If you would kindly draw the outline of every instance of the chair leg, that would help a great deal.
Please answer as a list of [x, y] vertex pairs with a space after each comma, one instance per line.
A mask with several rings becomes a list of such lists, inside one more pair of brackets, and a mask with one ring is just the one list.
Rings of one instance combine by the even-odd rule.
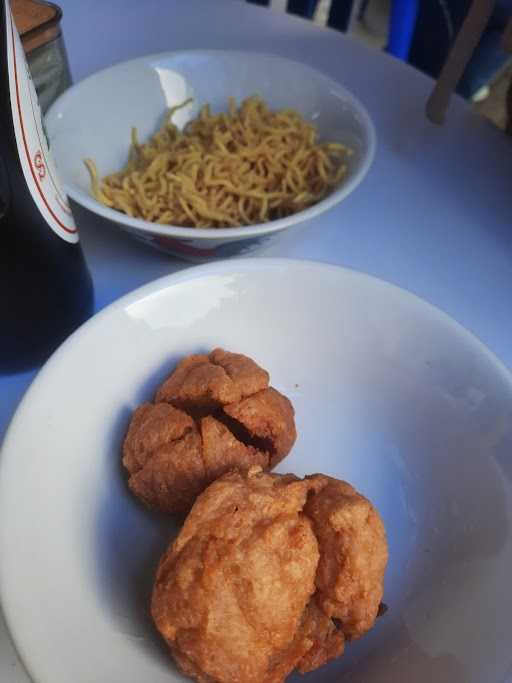
[[287, 7], [287, 12], [306, 18], [313, 18], [316, 8], [317, 4], [317, 0], [288, 0]]
[[437, 81], [427, 101], [426, 110], [427, 116], [433, 123], [442, 124], [448, 107], [451, 95], [455, 89], [474, 51], [478, 44], [492, 14], [494, 6], [494, 0], [472, 0], [470, 8], [451, 48], [448, 56], [442, 68]]
[[353, 0], [332, 0], [328, 18], [327, 25], [340, 31], [346, 32], [348, 28], [352, 14]]

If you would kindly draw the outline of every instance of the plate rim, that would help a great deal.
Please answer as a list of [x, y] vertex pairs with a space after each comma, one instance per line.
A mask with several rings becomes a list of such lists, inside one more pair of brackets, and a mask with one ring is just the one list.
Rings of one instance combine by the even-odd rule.
[[[53, 369], [84, 333], [92, 330], [115, 312], [140, 301], [150, 295], [188, 281], [192, 282], [205, 277], [241, 273], [245, 274], [270, 268], [276, 270], [286, 268], [304, 268], [339, 274], [371, 282], [376, 286], [399, 294], [428, 312], [479, 351], [489, 362], [492, 368], [512, 390], [512, 370], [472, 332], [440, 308], [407, 289], [370, 273], [344, 266], [313, 260], [286, 258], [248, 258], [229, 259], [188, 267], [176, 272], [162, 276], [138, 287], [113, 301], [95, 314], [67, 338], [56, 350], [41, 368], [21, 399], [10, 421], [0, 446], [0, 558], [8, 524], [8, 515], [1, 514], [4, 506], [2, 492], [5, 485], [3, 464], [7, 457], [13, 457], [10, 442], [14, 442], [25, 411], [41, 385], [45, 384]], [[30, 653], [24, 641], [23, 630], [18, 627], [15, 612], [15, 606], [8, 596], [6, 575], [0, 560], [0, 611], [3, 616], [7, 632], [18, 658], [34, 683], [51, 683], [42, 679], [32, 666]]]

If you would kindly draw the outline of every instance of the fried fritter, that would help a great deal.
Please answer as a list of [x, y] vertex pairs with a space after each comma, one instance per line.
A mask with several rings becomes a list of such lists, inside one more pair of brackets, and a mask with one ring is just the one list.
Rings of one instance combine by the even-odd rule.
[[183, 359], [169, 377], [156, 392], [155, 401], [170, 403], [176, 407], [187, 409], [210, 409], [236, 402], [269, 386], [269, 375], [251, 359], [244, 355], [227, 352], [219, 348], [206, 355], [192, 355]]
[[311, 479], [319, 489], [316, 494], [308, 499], [304, 512], [311, 519], [320, 550], [320, 559], [316, 579], [317, 592], [316, 599], [324, 613], [341, 621], [344, 635], [350, 640], [360, 637], [374, 624], [383, 594], [383, 577], [388, 558], [388, 553], [383, 522], [372, 504], [347, 483], [321, 475], [314, 475]]
[[208, 483], [202, 452], [202, 440], [195, 423], [189, 416], [167, 404], [146, 404], [140, 406], [134, 413], [123, 448], [123, 463], [130, 474], [128, 484], [132, 492], [151, 509], [164, 510], [171, 512], [181, 512], [189, 509], [191, 503]]
[[290, 401], [275, 389], [270, 387], [245, 398], [237, 403], [229, 404], [224, 407], [224, 412], [243, 426], [262, 446], [265, 451], [269, 452], [270, 458], [270, 466], [275, 467], [290, 451], [296, 439], [296, 432], [294, 418], [294, 411]]
[[193, 420], [186, 414], [165, 403], [154, 405], [150, 403], [144, 403], [135, 410], [130, 423], [123, 450], [123, 463], [130, 472], [134, 473], [142, 469], [151, 455], [160, 448], [180, 439], [186, 432], [194, 429], [195, 425]]
[[[353, 498], [368, 502], [345, 483], [317, 475], [301, 480], [292, 475], [265, 474], [255, 466], [247, 473], [232, 470], [219, 478], [198, 497], [180, 533], [160, 561], [153, 592], [151, 608], [154, 621], [182, 671], [202, 683], [281, 683], [293, 671], [307, 672], [342, 654], [346, 638], [352, 638], [358, 599], [365, 603], [363, 614], [376, 613], [381, 599], [385, 562], [378, 572], [366, 556], [369, 546], [358, 541], [356, 526], [362, 521], [362, 533], [366, 534], [364, 521], [357, 514], [346, 528], [357, 549], [348, 549], [343, 529], [336, 521], [346, 513], [352, 518]], [[347, 558], [362, 552], [363, 561], [352, 565], [352, 581], [362, 589], [352, 593], [345, 610], [349, 617], [347, 624], [331, 618], [329, 598], [337, 605], [340, 601], [338, 577], [343, 576]], [[372, 548], [381, 558], [387, 555], [384, 527], [377, 524], [372, 537]], [[332, 519], [324, 517], [328, 508], [336, 526], [336, 534], [326, 533]], [[364, 627], [359, 619], [359, 636]], [[364, 628], [372, 625], [367, 617]], [[326, 566], [332, 567], [327, 579]], [[363, 575], [371, 567], [369, 578]], [[345, 485], [350, 491], [345, 498]]]
[[251, 466], [258, 465], [265, 469], [269, 467], [269, 455], [251, 446], [247, 446], [237, 439], [223, 423], [211, 416], [201, 418], [200, 426], [202, 441], [202, 457], [209, 484], [228, 470], [237, 467], [247, 471]]
[[303, 634], [310, 644], [309, 648], [298, 661], [296, 667], [300, 673], [306, 673], [314, 670], [331, 660], [343, 655], [345, 644], [345, 638], [343, 633], [335, 624], [318, 606], [314, 596], [309, 602], [306, 608], [301, 629]]
[[306, 500], [309, 485], [292, 477], [284, 478], [265, 475], [248, 479], [234, 471], [216, 481], [198, 498], [178, 537], [160, 563], [152, 600], [152, 613], [158, 628], [171, 647], [181, 667], [199, 680], [206, 676], [215, 681], [257, 683], [282, 681], [308, 647], [294, 642], [304, 611], [315, 588], [315, 576], [319, 558], [318, 545], [309, 520], [300, 513]]
[[287, 398], [268, 385], [268, 373], [246, 356], [217, 349], [208, 354], [185, 357], [156, 393], [156, 404], [145, 403], [134, 412], [123, 446], [123, 463], [128, 472], [130, 489], [149, 508], [165, 512], [178, 513], [187, 512], [200, 492], [217, 477], [234, 467], [246, 470], [257, 464], [266, 470], [273, 467], [288, 454], [296, 438], [293, 406]]

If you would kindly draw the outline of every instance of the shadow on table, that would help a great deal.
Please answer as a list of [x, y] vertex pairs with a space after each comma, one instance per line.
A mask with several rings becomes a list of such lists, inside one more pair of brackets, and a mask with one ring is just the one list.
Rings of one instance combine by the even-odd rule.
[[152, 257], [161, 262], [169, 262], [174, 266], [179, 265], [186, 266], [186, 262], [165, 254], [145, 243], [134, 238], [113, 222], [99, 215], [70, 199], [73, 215], [80, 231], [81, 238], [86, 246], [96, 246], [100, 241], [105, 248], [115, 250], [121, 258], [134, 258], [140, 256], [141, 252], [147, 257]]
[[110, 221], [71, 201], [72, 210], [80, 232], [80, 237], [86, 259], [94, 281], [97, 311], [114, 300], [132, 290], [164, 275], [180, 271], [191, 264], [157, 250], [149, 245], [133, 238]]

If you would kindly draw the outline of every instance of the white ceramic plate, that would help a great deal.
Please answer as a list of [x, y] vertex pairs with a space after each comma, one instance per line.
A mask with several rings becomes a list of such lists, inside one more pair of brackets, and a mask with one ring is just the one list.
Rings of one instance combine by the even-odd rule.
[[476, 339], [442, 313], [404, 291], [367, 276], [339, 268], [307, 262], [262, 259], [222, 262], [184, 271], [141, 288], [103, 311], [73, 335], [47, 363], [24, 399], [5, 438], [0, 469], [0, 588], [4, 611], [23, 660], [37, 683], [168, 683], [181, 680], [151, 624], [147, 609], [153, 571], [174, 527], [144, 511], [127, 492], [119, 463], [119, 448], [132, 408], [148, 397], [181, 355], [221, 346], [249, 354], [270, 371], [273, 384], [290, 396], [296, 406], [299, 439], [279, 470], [302, 474], [320, 471], [348, 480], [374, 501], [383, 516], [389, 534], [390, 558], [384, 598], [390, 609], [367, 637], [349, 646], [345, 657], [308, 677], [317, 682], [413, 683], [501, 683], [511, 673], [510, 617], [512, 613], [511, 569], [512, 385], [509, 373]]
[[[364, 107], [341, 85], [307, 65], [274, 55], [230, 50], [191, 50], [151, 55], [112, 66], [93, 75], [69, 89], [54, 103], [46, 117], [47, 128], [61, 178], [71, 198], [116, 226], [160, 249], [194, 260], [205, 260], [251, 251], [274, 239], [283, 230], [309, 221], [347, 197], [362, 181], [373, 160], [375, 145], [375, 130]], [[88, 157], [94, 159], [102, 176], [118, 170], [126, 163], [132, 126], [137, 126], [140, 141], [144, 140], [158, 129], [167, 108], [180, 104], [191, 96], [193, 103], [176, 113], [175, 121], [181, 128], [206, 103], [210, 103], [214, 111], [225, 111], [230, 95], [238, 101], [253, 95], [260, 95], [273, 108], [293, 108], [315, 124], [322, 139], [346, 144], [355, 151], [348, 161], [348, 172], [343, 185], [319, 203], [297, 214], [264, 224], [216, 230], [165, 226], [126, 216], [99, 203], [91, 195], [89, 175], [82, 161]]]

